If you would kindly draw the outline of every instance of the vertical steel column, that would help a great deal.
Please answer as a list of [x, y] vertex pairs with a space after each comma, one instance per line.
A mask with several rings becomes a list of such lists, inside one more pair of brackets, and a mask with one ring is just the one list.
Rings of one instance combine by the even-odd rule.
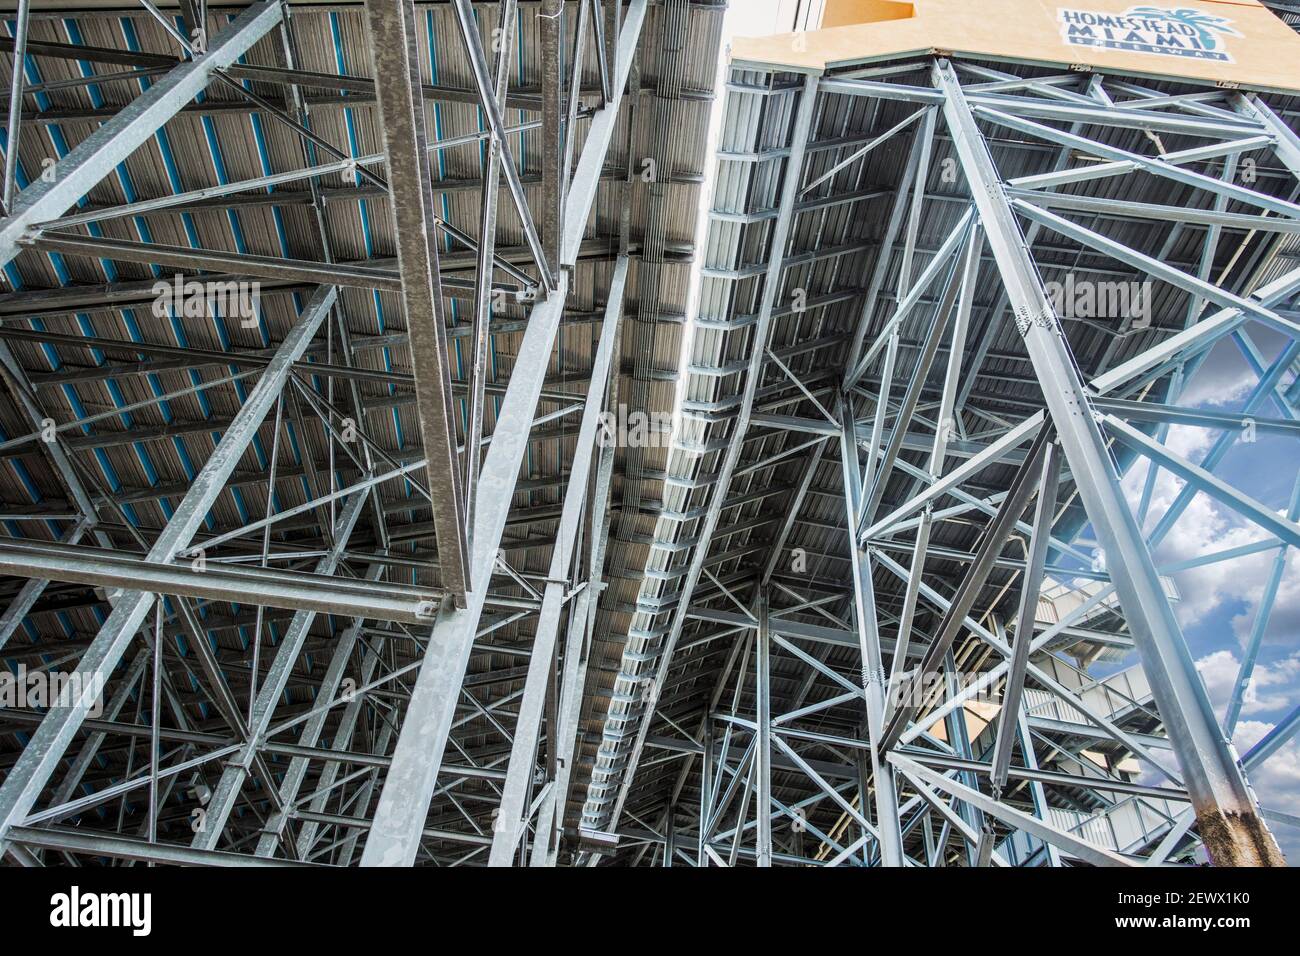
[[494, 86], [478, 32], [477, 21], [470, 0], [452, 0], [479, 96], [481, 106], [493, 139], [501, 153], [501, 166], [516, 209], [521, 219], [527, 243], [541, 274], [540, 278], [541, 286], [547, 294], [554, 292], [556, 283], [547, 262], [541, 239], [538, 235], [514, 158], [508, 144], [507, 133], [502, 114], [503, 105], [494, 97]]
[[854, 333], [854, 338], [845, 367], [845, 388], [855, 383], [852, 377], [859, 364], [880, 293], [887, 276], [892, 254], [908, 205], [908, 191], [920, 165], [922, 153], [928, 148], [926, 139], [918, 133], [913, 137], [902, 180], [894, 196], [877, 258], [865, 295]]
[[30, 0], [19, 0], [16, 18], [16, 27], [8, 118], [3, 187], [3, 199], [4, 215], [9, 215], [16, 183], [22, 112], [26, 41], [28, 32]]
[[[468, 588], [468, 556], [461, 463], [457, 451], [456, 424], [448, 364], [446, 328], [430, 174], [413, 0], [366, 0], [365, 11], [384, 146], [387, 154], [392, 209], [396, 225], [396, 241], [423, 448], [426, 458], [441, 583], [460, 605]], [[479, 449], [466, 447], [467, 455], [476, 455]]]
[[[626, 87], [636, 48], [647, 12], [648, 0], [630, 0], [623, 24], [617, 36], [608, 38], [613, 45], [616, 55], [611, 99], [591, 117], [587, 134], [587, 144], [578, 159], [569, 187], [569, 202], [580, 208], [592, 208], [599, 185], [607, 147], [592, 150], [591, 143], [610, 143], [618, 117], [618, 108]], [[566, 222], [561, 248], [561, 265], [571, 266], [576, 262], [585, 227], [575, 229], [571, 223]]]
[[[611, 442], [600, 449], [595, 486], [589, 510], [590, 529], [587, 585], [577, 598], [570, 621], [564, 654], [564, 667], [558, 724], [557, 767], [552, 797], [539, 820], [536, 844], [546, 849], [535, 865], [556, 866], [559, 846], [558, 831], [564, 820], [577, 743], [577, 736], [591, 645], [600, 594], [604, 591], [603, 571], [610, 519], [609, 506], [615, 450]], [[607, 400], [611, 408], [617, 402], [617, 376], [611, 376], [611, 389]]]
[[944, 113], [1011, 304], [1082, 501], [1112, 570], [1112, 577], [1193, 804], [1203, 842], [1217, 865], [1285, 865], [1273, 837], [1260, 817], [1243, 776], [1222, 736], [1202, 683], [1162, 589], [1156, 569], [1122, 493], [1117, 475], [1053, 309], [1008, 201], [1004, 185], [950, 63], [940, 59], [933, 68], [933, 83], [945, 94]]
[[[463, 609], [444, 605], [437, 616], [407, 710], [402, 729], [362, 855], [362, 866], [411, 865], [414, 861], [451, 726], [459, 693], [483, 607], [548, 363], [539, 358], [515, 367], [480, 478], [480, 495], [471, 542], [471, 585]], [[568, 273], [561, 273], [557, 289], [533, 310], [519, 353], [528, 356], [549, 356], [562, 315], [568, 284]]]
[[[1038, 770], [1039, 766], [1033, 745], [1033, 738], [1026, 713], [1022, 707], [1018, 715], [1019, 736], [1025, 765], [1029, 770]], [[1040, 781], [1032, 781], [1030, 787], [1034, 808], [1034, 814], [1038, 819], [1047, 821], [1049, 808], [1043, 785]], [[1043, 842], [1049, 867], [1060, 867], [1061, 863], [1059, 850], [1054, 844]]]
[[[578, 597], [571, 616], [564, 654], [564, 673], [561, 691], [561, 710], [558, 727], [557, 766], [552, 800], [548, 808], [551, 824], [544, 838], [547, 843], [545, 857], [538, 862], [548, 866], [556, 866], [559, 846], [559, 831], [564, 821], [576, 751], [578, 729], [583, 703], [583, 696], [600, 596], [605, 588], [603, 574], [611, 517], [609, 508], [616, 451], [615, 443], [606, 441], [599, 448], [595, 482], [588, 510], [587, 559], [587, 584]], [[619, 380], [618, 375], [610, 375], [605, 407], [612, 408], [618, 404]], [[621, 327], [614, 348], [614, 355], [621, 354]]]
[[526, 826], [525, 813], [548, 685], [550, 680], [561, 614], [592, 463], [608, 381], [614, 361], [613, 348], [617, 333], [629, 264], [627, 255], [618, 256], [607, 302], [604, 321], [592, 369], [588, 392], [576, 442], [575, 451], [542, 600], [501, 803], [494, 834], [489, 866], [509, 866], [513, 862], [516, 848]]
[[[481, 192], [479, 246], [477, 251], [472, 355], [468, 396], [464, 469], [465, 473], [466, 521], [472, 526], [478, 477], [481, 463], [486, 381], [491, 341], [490, 328], [500, 175], [501, 149], [494, 138], [488, 136]], [[495, 95], [498, 102], [505, 102], [510, 72], [512, 44], [516, 31], [517, 0], [505, 0], [500, 10], [500, 48], [497, 52], [497, 69]]]
[[[294, 363], [301, 357], [336, 300], [335, 287], [320, 287], [311, 297], [301, 317], [287, 335], [253, 389], [146, 556], [149, 562], [169, 564], [176, 554], [188, 546], [283, 387]], [[82, 698], [69, 707], [52, 710], [41, 723], [0, 788], [0, 847], [8, 830], [27, 815], [95, 701]], [[148, 592], [124, 591], [100, 630], [82, 656], [76, 671], [81, 686], [94, 687], [96, 678], [107, 677], [116, 666], [156, 598]]]
[[[532, 310], [518, 354], [529, 358], [514, 368], [480, 477], [471, 541], [470, 588], [464, 608], [443, 607], [436, 619], [360, 862], [368, 866], [412, 865], [418, 852], [421, 833], [435, 787], [458, 698], [528, 439], [569, 287], [569, 270], [561, 270], [553, 287], [545, 280], [546, 293]], [[644, 18], [629, 16], [619, 43], [620, 54], [614, 96], [595, 117], [578, 166], [587, 161], [599, 171], [609, 146], [613, 125], [610, 121], [597, 136], [597, 122], [603, 114], [612, 117], [618, 112]], [[472, 58], [487, 116], [497, 137], [505, 143], [499, 110], [486, 85], [478, 36], [472, 33], [472, 14], [464, 0], [457, 0], [457, 10]], [[565, 234], [585, 230], [595, 194], [578, 190], [576, 186], [566, 199]], [[503, 169], [512, 185], [518, 182], [509, 151], [502, 146]], [[637, 0], [631, 9], [643, 12], [646, 0]]]
[[[892, 768], [882, 760], [881, 745], [883, 740], [887, 677], [883, 664], [875, 602], [870, 553], [859, 546], [855, 529], [863, 495], [853, 410], [850, 399], [846, 393], [839, 409], [841, 421], [840, 445], [847, 533], [853, 579], [853, 603], [855, 624], [862, 658], [862, 681], [866, 694], [867, 722], [881, 860], [885, 866], [900, 867], [904, 865], [896, 788]], [[869, 816], [862, 806], [863, 818]]]
[[542, 160], [542, 240], [545, 253], [543, 267], [553, 275], [559, 267], [563, 224], [564, 181], [566, 171], [563, 166], [565, 135], [563, 101], [563, 56], [565, 48], [564, 0], [542, 0], [539, 15], [541, 52]]
[[673, 867], [673, 859], [676, 840], [675, 823], [675, 806], [670, 804], [665, 813], [664, 831], [663, 835], [664, 839], [661, 862], [662, 866], [668, 868]]
[[[976, 223], [964, 252], [965, 260], [962, 269], [961, 292], [937, 418], [937, 423], [927, 469], [932, 484], [943, 476], [948, 441], [956, 434], [955, 401], [980, 265], [983, 237], [980, 227]], [[928, 501], [921, 515], [915, 538], [909, 577], [901, 610], [890, 676], [891, 687], [898, 684], [905, 668], [915, 612], [920, 591], [933, 516], [933, 503]], [[895, 423], [896, 430], [902, 430], [902, 423]]]
[[710, 714], [705, 714], [703, 730], [701, 735], [702, 753], [700, 764], [700, 792], [699, 821], [697, 827], [697, 867], [705, 867], [709, 866], [709, 857], [706, 851], [708, 822], [712, 812], [712, 781], [714, 755], [712, 718]]
[[[1013, 743], [1020, 734], [1020, 708], [1033, 633], [1056, 501], [1059, 471], [1059, 454], [1057, 445], [1053, 442], [1045, 450], [1028, 557], [1022, 579], [1022, 588], [1013, 648], [997, 728], [990, 772], [990, 792], [993, 800], [1000, 800], [1007, 781]], [[992, 854], [994, 832], [991, 819], [985, 817], [976, 854], [979, 866], [988, 866]], [[1029, 737], [1021, 737], [1023, 748], [1032, 747]]]
[[1012, 743], [1015, 738], [1034, 628], [1055, 507], [1059, 470], [1059, 448], [1054, 442], [1046, 447], [1036, 507], [1030, 550], [1022, 579], [1022, 590], [1011, 661], [1004, 692], [990, 775], [990, 785], [994, 800], [999, 799], [1008, 778]]
[[[881, 452], [878, 445], [879, 432], [874, 433], [870, 460], [877, 463], [869, 474], [870, 482], [858, 521], [858, 529], [865, 528], [875, 516], [896, 463], [913, 416], [920, 400], [922, 390], [951, 317], [961, 283], [963, 257], [958, 250], [948, 268], [932, 324], [928, 330], [905, 390], [886, 448]], [[891, 382], [883, 382], [877, 413], [887, 406]], [[899, 321], [890, 337], [891, 349], [897, 347], [901, 325]], [[884, 417], [878, 414], [877, 421], [883, 428]], [[962, 244], [970, 246], [968, 237]]]

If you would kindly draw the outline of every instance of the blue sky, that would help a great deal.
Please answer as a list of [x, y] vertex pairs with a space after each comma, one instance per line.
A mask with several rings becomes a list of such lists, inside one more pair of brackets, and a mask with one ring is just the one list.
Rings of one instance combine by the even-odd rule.
[[[1224, 713], [1276, 550], [1173, 575], [1182, 597], [1175, 607], [1188, 645], [1220, 719]], [[1281, 585], [1233, 741], [1239, 754], [1245, 752], [1300, 700], [1300, 552], [1290, 548]], [[1300, 449], [1292, 439], [1260, 435], [1254, 444], [1237, 443], [1214, 473], [1276, 511], [1285, 512], [1300, 466]], [[1159, 563], [1184, 560], [1267, 537], [1264, 532], [1204, 495], [1198, 495], [1155, 553]], [[1234, 342], [1224, 340], [1216, 346], [1184, 394], [1179, 404], [1239, 412], [1257, 379]], [[1300, 816], [1300, 745], [1294, 740], [1252, 773], [1251, 782], [1264, 806]], [[1193, 461], [1200, 461], [1219, 433], [1205, 429], [1171, 428], [1168, 446]], [[1172, 501], [1183, 482], [1162, 473], [1153, 501], [1147, 531]], [[1270, 825], [1292, 865], [1300, 865], [1300, 830], [1281, 824]], [[1282, 344], [1279, 335], [1253, 324], [1248, 329], [1265, 357], [1273, 359]], [[1124, 480], [1130, 502], [1136, 503], [1146, 474], [1146, 464], [1138, 463]], [[1280, 410], [1272, 404], [1259, 417], [1280, 417]]]

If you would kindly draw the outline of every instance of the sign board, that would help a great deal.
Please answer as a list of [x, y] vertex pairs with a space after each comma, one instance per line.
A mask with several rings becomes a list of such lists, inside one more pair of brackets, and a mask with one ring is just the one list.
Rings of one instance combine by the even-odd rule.
[[823, 30], [734, 41], [732, 60], [816, 72], [832, 68], [935, 53], [1003, 61], [1020, 61], [1157, 78], [1179, 78], [1194, 82], [1263, 90], [1300, 91], [1300, 36], [1256, 0], [992, 0], [827, 0]]

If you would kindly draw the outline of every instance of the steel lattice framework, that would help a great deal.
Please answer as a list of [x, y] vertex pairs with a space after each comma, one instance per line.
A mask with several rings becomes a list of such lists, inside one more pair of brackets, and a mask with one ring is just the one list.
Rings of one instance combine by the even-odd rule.
[[[0, 843], [11, 862], [119, 856], [187, 861], [388, 863], [556, 861], [597, 603], [612, 496], [655, 495], [654, 461], [615, 465], [615, 449], [599, 447], [601, 416], [615, 399], [639, 413], [668, 408], [684, 305], [694, 195], [702, 176], [673, 146], [703, 138], [722, 7], [708, 2], [458, 2], [219, 6], [199, 1], [165, 11], [149, 2], [121, 11], [21, 8], [8, 24], [14, 56], [3, 251], [9, 285], [0, 348], [7, 390], [4, 571], [29, 579], [9, 595], [0, 641], [11, 667], [68, 668], [105, 689], [43, 714], [6, 709]], [[236, 314], [212, 292], [256, 284], [256, 310]], [[185, 285], [202, 283], [194, 309]]]
[[[1300, 144], [1291, 96], [939, 54], [804, 73], [736, 59], [727, 72], [717, 157], [704, 155], [723, 5], [712, 0], [284, 3], [66, 10], [22, 0], [0, 45], [12, 64], [0, 246], [10, 291], [0, 295], [3, 611], [0, 650], [10, 670], [73, 676], [91, 691], [50, 709], [0, 709], [0, 857], [23, 866], [130, 859], [187, 865], [1137, 865], [1191, 860], [1201, 847], [1217, 865], [1283, 862], [1257, 802], [1247, 779], [1300, 729], [1298, 707], [1244, 755], [1229, 746], [1292, 547], [1300, 546], [1300, 483], [1282, 514], [1215, 475], [1228, 453], [1267, 435], [1298, 467]], [[1267, 552], [1272, 561], [1225, 723], [1214, 715], [1171, 606], [1178, 571]], [[1197, 494], [1257, 525], [1257, 541], [1170, 566], [1154, 556]], [[1221, 342], [1234, 342], [1258, 378], [1239, 413], [1179, 405], [1186, 384]], [[1058, 289], [1077, 280], [1141, 286], [1147, 308], [1117, 323], [1066, 313]], [[1210, 453], [1190, 462], [1167, 443], [1171, 425], [1214, 430]], [[620, 442], [612, 432], [630, 413], [672, 416], [672, 428]], [[1149, 513], [1161, 471], [1183, 482], [1171, 508]], [[704, 235], [694, 235], [706, 168], [716, 165]], [[1137, 461], [1148, 463], [1135, 510], [1120, 483]]]
[[[695, 525], [667, 525], [636, 605], [638, 620], [619, 676], [626, 705], [609, 711], [582, 824], [629, 835], [634, 855], [707, 864], [1126, 865], [1191, 858], [1193, 827], [1217, 864], [1275, 864], [1282, 861], [1244, 775], [1292, 738], [1300, 710], [1294, 710], [1240, 760], [1228, 747], [1287, 557], [1297, 538], [1297, 502], [1282, 516], [1213, 475], [1226, 453], [1261, 425], [1295, 437], [1298, 272], [1288, 266], [1299, 158], [1288, 98], [1000, 63], [916, 58], [810, 75], [733, 62], [680, 430], [669, 464], [669, 493]], [[1169, 604], [1169, 573], [1258, 551], [1276, 554], [1224, 727], [1219, 727]], [[1260, 526], [1259, 543], [1159, 569], [1151, 554], [1199, 492]], [[1214, 344], [1231, 336], [1259, 376], [1240, 414], [1179, 407], [1177, 397]], [[1076, 277], [1150, 284], [1153, 320], [1108, 323], [1061, 315], [1047, 284]], [[1210, 454], [1193, 464], [1162, 443], [1174, 423], [1217, 430]], [[1151, 463], [1137, 516], [1124, 500], [1119, 480], [1138, 455]], [[1153, 484], [1162, 468], [1186, 482], [1170, 510], [1148, 517]], [[1105, 665], [1137, 649], [1142, 665], [1106, 677]], [[1280, 331], [1284, 345], [1272, 359], [1257, 338]]]

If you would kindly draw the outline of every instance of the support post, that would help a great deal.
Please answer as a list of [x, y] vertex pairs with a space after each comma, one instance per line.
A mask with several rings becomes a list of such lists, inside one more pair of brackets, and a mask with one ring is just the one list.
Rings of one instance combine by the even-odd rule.
[[617, 261], [574, 453], [574, 457], [540, 609], [525, 688], [512, 743], [510, 762], [492, 843], [489, 866], [508, 866], [513, 863], [516, 849], [526, 825], [528, 787], [531, 780], [561, 616], [593, 455], [601, 425], [600, 419], [611, 369], [629, 263], [625, 254]]
[[[425, 106], [422, 92], [413, 0], [367, 0], [365, 10], [382, 131], [387, 155], [392, 206], [396, 224], [396, 246], [411, 351], [422, 442], [426, 459], [438, 553], [438, 569], [443, 585], [461, 605], [468, 586], [468, 557], [461, 462], [458, 458], [438, 249], [433, 226], [436, 220], [427, 152]], [[477, 455], [478, 449], [467, 447], [466, 455]]]
[[[1011, 661], [1005, 686], [991, 763], [990, 786], [992, 799], [999, 801], [1007, 781], [1013, 743], [1019, 735], [1020, 727], [1019, 717], [1026, 673], [1054, 513], [1059, 473], [1059, 455], [1057, 446], [1053, 441], [1045, 450], [1029, 554], [1022, 580], [1022, 589]], [[986, 818], [977, 854], [981, 865], [986, 865], [992, 848], [992, 823]], [[1022, 747], [1031, 747], [1028, 737], [1022, 739]]]
[[[478, 623], [545, 376], [547, 363], [540, 360], [521, 364], [514, 370], [481, 472], [471, 538], [470, 588], [463, 608], [443, 607], [438, 614], [362, 855], [362, 866], [410, 866], [417, 856], [423, 825], [433, 793]], [[520, 348], [520, 355], [550, 356], [569, 287], [570, 271], [561, 269], [553, 287], [543, 276], [544, 297], [534, 306]], [[456, 9], [479, 83], [486, 114], [502, 147], [503, 168], [515, 193], [514, 163], [507, 148], [498, 104], [491, 98], [481, 51], [468, 3], [456, 0]], [[593, 120], [593, 127], [605, 110], [616, 116], [644, 17], [629, 17], [620, 40], [620, 58], [614, 95]], [[565, 232], [585, 230], [594, 196], [574, 192], [566, 197]], [[588, 160], [602, 167], [610, 139], [591, 135], [585, 143], [579, 165]], [[646, 0], [635, 0], [631, 9], [643, 13]]]
[[944, 94], [943, 108], [960, 163], [966, 175], [1000, 273], [1080, 496], [1107, 558], [1112, 577], [1193, 804], [1202, 838], [1216, 865], [1285, 865], [1275, 840], [1258, 813], [1253, 798], [1217, 724], [1206, 693], [1165, 595], [1153, 562], [1120, 489], [1119, 480], [1054, 311], [1012, 211], [1003, 183], [950, 63], [941, 59], [932, 70], [934, 83]]
[[881, 651], [871, 566], [871, 556], [856, 539], [856, 520], [863, 498], [862, 480], [856, 438], [856, 428], [851, 401], [846, 393], [840, 406], [841, 428], [840, 445], [847, 533], [853, 579], [853, 603], [854, 619], [861, 655], [862, 683], [866, 693], [867, 729], [881, 862], [886, 866], [899, 867], [904, 865], [896, 788], [892, 768], [883, 760], [884, 724], [887, 678]]

